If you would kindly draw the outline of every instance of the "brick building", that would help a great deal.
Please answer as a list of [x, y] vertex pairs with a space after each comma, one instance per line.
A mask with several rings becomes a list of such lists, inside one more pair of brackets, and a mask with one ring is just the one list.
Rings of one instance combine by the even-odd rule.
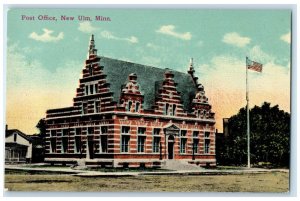
[[207, 165], [215, 166], [215, 131], [214, 127], [215, 121], [211, 108], [206, 97], [203, 85], [199, 84], [194, 74], [193, 62], [191, 58], [187, 73], [180, 72], [163, 69], [97, 56], [93, 34], [90, 40], [88, 51], [88, 57], [85, 63], [73, 103], [71, 107], [47, 110], [45, 121], [47, 129], [46, 136], [46, 152], [45, 161], [68, 163], [81, 161], [87, 165], [92, 164], [117, 167], [160, 166], [165, 159], [181, 160], [203, 166]]

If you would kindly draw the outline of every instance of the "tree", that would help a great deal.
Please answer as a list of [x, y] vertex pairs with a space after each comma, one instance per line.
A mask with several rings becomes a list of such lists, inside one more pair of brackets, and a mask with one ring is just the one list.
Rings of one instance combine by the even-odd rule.
[[[276, 166], [289, 166], [290, 144], [289, 142], [290, 138], [290, 114], [279, 109], [278, 105], [271, 107], [271, 103], [264, 102], [261, 107], [256, 106], [250, 110], [250, 137], [251, 163], [254, 164], [260, 162], [269, 162]], [[246, 119], [246, 108], [241, 108], [239, 113], [229, 118], [228, 125], [229, 131], [229, 135], [220, 151], [220, 162], [224, 164], [232, 164], [239, 165], [246, 164], [247, 160], [247, 143], [246, 126], [247, 128]]]
[[46, 124], [45, 119], [40, 119], [37, 125], [36, 126], [39, 130], [40, 131], [39, 134], [42, 139], [44, 139], [46, 136]]

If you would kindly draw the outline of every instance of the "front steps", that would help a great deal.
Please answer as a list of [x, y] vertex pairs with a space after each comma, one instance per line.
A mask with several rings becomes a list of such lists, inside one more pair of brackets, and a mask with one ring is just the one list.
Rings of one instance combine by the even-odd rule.
[[187, 170], [187, 171], [189, 170], [191, 171], [196, 170], [200, 170], [204, 168], [200, 168], [202, 167], [195, 165], [197, 164], [191, 164], [186, 161], [178, 160], [165, 160], [165, 162], [163, 166], [162, 165], [162, 169], [174, 170], [178, 171], [183, 170]]

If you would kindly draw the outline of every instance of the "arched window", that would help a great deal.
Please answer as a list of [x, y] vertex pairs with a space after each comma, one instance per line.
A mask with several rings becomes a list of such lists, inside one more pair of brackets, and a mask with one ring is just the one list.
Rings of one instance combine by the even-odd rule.
[[139, 112], [140, 103], [138, 102], [136, 102], [135, 105], [135, 112]]
[[132, 102], [130, 101], [129, 100], [128, 105], [127, 111], [130, 111], [132, 106]]
[[169, 109], [169, 104], [167, 102], [165, 106], [165, 110], [164, 114], [167, 115], [168, 115], [169, 111], [168, 113]]
[[175, 116], [176, 112], [176, 104], [174, 104], [172, 108], [172, 116]]

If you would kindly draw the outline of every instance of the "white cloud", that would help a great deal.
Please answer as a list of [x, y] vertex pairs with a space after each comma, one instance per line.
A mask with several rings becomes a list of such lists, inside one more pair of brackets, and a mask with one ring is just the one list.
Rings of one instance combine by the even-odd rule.
[[138, 43], [138, 39], [134, 36], [129, 37], [131, 38], [124, 38], [124, 40], [126, 40], [131, 43]]
[[44, 33], [40, 35], [39, 36], [36, 32], [32, 32], [29, 36], [29, 38], [39, 41], [44, 42], [56, 42], [63, 39], [64, 35], [63, 31], [62, 33], [61, 31], [57, 36], [53, 36], [52, 34], [54, 31], [46, 29], [45, 27], [43, 30]]
[[193, 35], [189, 32], [181, 33], [175, 32], [175, 26], [173, 25], [164, 25], [160, 27], [161, 28], [155, 31], [158, 33], [159, 33], [171, 36], [184, 40], [191, 40], [192, 36]]
[[239, 47], [243, 47], [250, 43], [251, 39], [248, 37], [243, 37], [239, 35], [239, 34], [235, 32], [230, 32], [232, 33], [226, 33], [223, 38], [222, 41], [225, 43], [235, 46]]
[[269, 54], [262, 50], [260, 46], [257, 45], [255, 46], [250, 49], [249, 48], [248, 55], [250, 59], [263, 64], [273, 62], [275, 61], [275, 57]]
[[[123, 38], [115, 36], [112, 32], [105, 30], [103, 31], [101, 31], [100, 34], [103, 38], [115, 40], [119, 40], [126, 41], [130, 43], [138, 43], [138, 38], [134, 36], [127, 37]], [[85, 33], [91, 33], [99, 31], [99, 28], [92, 26], [93, 25], [89, 22], [81, 22], [83, 23], [79, 23], [78, 31], [79, 30]]]
[[291, 33], [290, 32], [286, 34], [285, 34], [280, 37], [280, 39], [289, 44], [291, 43]]
[[98, 30], [98, 28], [94, 27], [93, 27], [91, 23], [87, 21], [79, 23], [79, 25], [78, 30], [85, 33], [92, 33]]
[[115, 36], [112, 32], [108, 31], [102, 31], [101, 34], [101, 36], [107, 39], [120, 40], [126, 41], [132, 43], [138, 43], [138, 38], [134, 36], [132, 36], [128, 38], [123, 38]]

